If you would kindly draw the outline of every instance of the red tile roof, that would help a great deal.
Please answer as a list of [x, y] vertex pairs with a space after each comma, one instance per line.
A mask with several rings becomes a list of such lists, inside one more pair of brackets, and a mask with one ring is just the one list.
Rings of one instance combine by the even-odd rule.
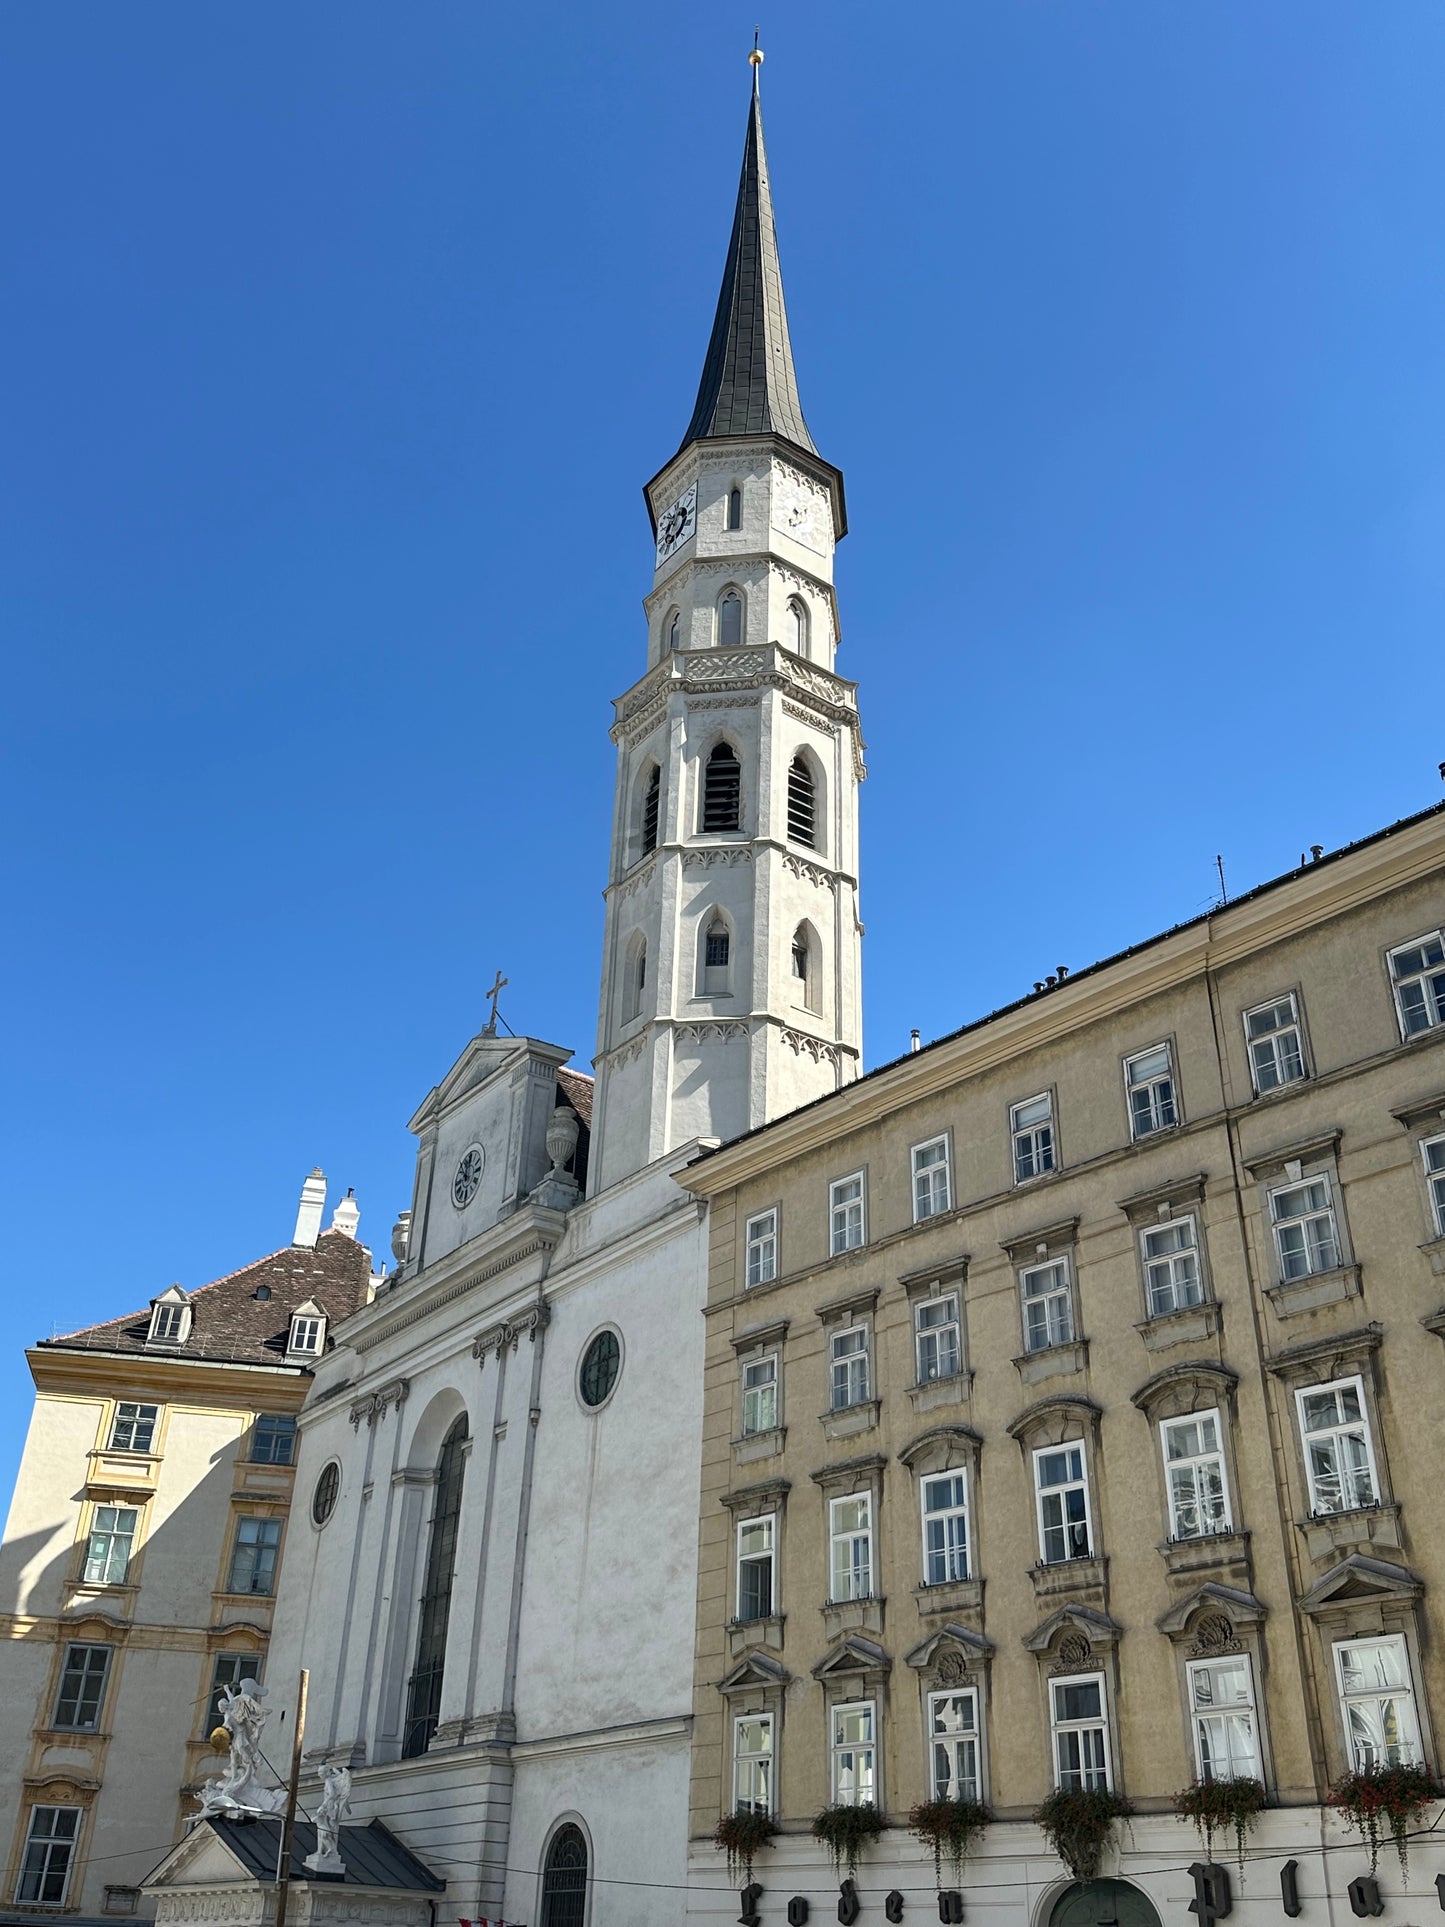
[[559, 1098], [569, 1104], [577, 1113], [582, 1123], [590, 1128], [592, 1117], [594, 1082], [593, 1077], [561, 1067], [557, 1073]]

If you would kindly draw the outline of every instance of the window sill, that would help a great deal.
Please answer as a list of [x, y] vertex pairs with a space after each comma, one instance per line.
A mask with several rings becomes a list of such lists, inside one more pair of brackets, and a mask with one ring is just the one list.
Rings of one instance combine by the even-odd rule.
[[1281, 1281], [1266, 1287], [1266, 1295], [1273, 1303], [1277, 1316], [1282, 1318], [1313, 1310], [1328, 1304], [1346, 1301], [1362, 1294], [1360, 1266], [1351, 1264], [1288, 1281]]
[[1250, 1591], [1250, 1533], [1232, 1530], [1191, 1538], [1169, 1540], [1159, 1546], [1170, 1579], [1184, 1581], [1190, 1589], [1207, 1579], [1234, 1585], [1239, 1591]]
[[1435, 1275], [1445, 1277], [1445, 1234], [1421, 1245], [1419, 1249], [1428, 1258], [1432, 1271]]
[[1305, 1540], [1310, 1556], [1316, 1560], [1334, 1560], [1339, 1553], [1354, 1547], [1372, 1545], [1397, 1550], [1401, 1549], [1400, 1507], [1392, 1503], [1335, 1513], [1313, 1515], [1295, 1522]]
[[946, 1378], [940, 1377], [908, 1387], [908, 1395], [915, 1413], [922, 1414], [945, 1405], [966, 1405], [970, 1399], [973, 1376], [972, 1371], [963, 1371]]
[[786, 1427], [775, 1427], [765, 1431], [741, 1436], [731, 1441], [734, 1464], [743, 1465], [780, 1454], [783, 1450], [786, 1436]]
[[1064, 1344], [1040, 1349], [1014, 1358], [1013, 1362], [1023, 1385], [1032, 1386], [1052, 1377], [1076, 1373], [1086, 1369], [1088, 1362], [1088, 1339], [1077, 1339]]
[[921, 1585], [913, 1589], [920, 1617], [927, 1618], [963, 1612], [982, 1615], [984, 1581], [980, 1578], [974, 1578]]
[[732, 1620], [726, 1628], [729, 1658], [735, 1664], [749, 1652], [759, 1648], [780, 1651], [784, 1643], [785, 1615], [774, 1614], [748, 1621]]
[[1180, 1343], [1196, 1342], [1219, 1333], [1222, 1322], [1221, 1309], [1215, 1301], [1207, 1300], [1198, 1305], [1181, 1308], [1170, 1313], [1156, 1314], [1136, 1323], [1135, 1327], [1147, 1349], [1154, 1352], [1166, 1350]]
[[1107, 1595], [1107, 1560], [1104, 1556], [1092, 1555], [1055, 1564], [1037, 1564], [1030, 1569], [1036, 1599], [1041, 1605], [1069, 1599], [1082, 1600], [1105, 1610]]
[[850, 1632], [864, 1631], [882, 1635], [884, 1627], [884, 1609], [886, 1601], [881, 1595], [851, 1600], [825, 1602], [822, 1609], [826, 1639], [833, 1642]]
[[827, 1439], [835, 1440], [854, 1436], [877, 1427], [881, 1410], [881, 1400], [870, 1400], [821, 1414], [820, 1421]]

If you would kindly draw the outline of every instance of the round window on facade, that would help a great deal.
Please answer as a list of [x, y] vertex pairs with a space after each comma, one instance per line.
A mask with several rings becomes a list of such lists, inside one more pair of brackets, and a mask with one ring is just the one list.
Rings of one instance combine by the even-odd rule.
[[335, 1508], [339, 1492], [340, 1475], [338, 1462], [332, 1460], [322, 1469], [314, 1488], [311, 1503], [311, 1518], [319, 1528], [328, 1522]]
[[620, 1372], [621, 1348], [616, 1331], [605, 1329], [594, 1336], [584, 1352], [579, 1371], [579, 1393], [584, 1405], [595, 1410], [607, 1401], [615, 1387]]

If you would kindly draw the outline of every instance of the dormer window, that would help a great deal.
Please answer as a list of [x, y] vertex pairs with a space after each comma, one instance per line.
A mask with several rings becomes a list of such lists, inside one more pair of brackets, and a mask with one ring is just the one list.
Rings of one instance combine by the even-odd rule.
[[191, 1306], [179, 1286], [175, 1286], [152, 1302], [151, 1321], [146, 1340], [148, 1344], [175, 1347], [185, 1343], [189, 1335], [192, 1316]]
[[320, 1356], [324, 1347], [327, 1319], [321, 1308], [309, 1300], [292, 1314], [287, 1350], [290, 1355], [309, 1357]]

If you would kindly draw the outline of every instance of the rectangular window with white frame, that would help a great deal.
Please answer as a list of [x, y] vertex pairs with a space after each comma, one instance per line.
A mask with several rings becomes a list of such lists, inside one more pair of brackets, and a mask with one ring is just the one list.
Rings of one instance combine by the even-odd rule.
[[94, 1732], [98, 1730], [112, 1656], [112, 1648], [104, 1645], [75, 1643], [67, 1646], [52, 1723], [55, 1728], [79, 1732]]
[[1204, 1782], [1263, 1778], [1250, 1656], [1238, 1655], [1189, 1663], [1186, 1667], [1197, 1778]]
[[876, 1708], [873, 1700], [833, 1706], [831, 1710], [832, 1738], [831, 1758], [833, 1802], [842, 1805], [877, 1805], [876, 1736]]
[[1073, 1342], [1075, 1335], [1069, 1259], [1063, 1257], [1046, 1263], [1025, 1268], [1020, 1273], [1025, 1349], [1030, 1353]]
[[733, 1811], [746, 1813], [771, 1814], [773, 1809], [774, 1722], [771, 1714], [751, 1714], [735, 1717], [733, 1725]]
[[1389, 957], [1389, 968], [1402, 1036], [1405, 1040], [1445, 1024], [1445, 931], [1437, 930], [1392, 951]]
[[752, 1436], [774, 1430], [778, 1423], [778, 1354], [770, 1354], [744, 1363], [742, 1369], [742, 1432], [744, 1436]]
[[1436, 1236], [1445, 1238], [1445, 1135], [1422, 1141], [1421, 1151], [1427, 1187], [1430, 1199], [1433, 1221], [1433, 1229]]
[[951, 1179], [948, 1138], [944, 1135], [912, 1148], [911, 1157], [913, 1189], [914, 1223], [948, 1212], [951, 1206]]
[[1340, 1705], [1352, 1771], [1369, 1772], [1388, 1767], [1421, 1765], [1422, 1759], [1418, 1722], [1407, 1647], [1401, 1635], [1338, 1642], [1334, 1648]]
[[928, 1700], [929, 1760], [930, 1789], [932, 1798], [977, 1802], [981, 1801], [980, 1742], [978, 1692], [973, 1688], [929, 1694]]
[[1022, 1183], [1055, 1170], [1057, 1166], [1052, 1092], [1046, 1092], [1010, 1107], [1010, 1113], [1014, 1182]]
[[856, 1173], [830, 1184], [830, 1252], [835, 1256], [863, 1246], [866, 1234], [863, 1173]]
[[833, 1334], [830, 1338], [830, 1400], [832, 1410], [836, 1411], [868, 1401], [870, 1395], [869, 1382], [869, 1332], [867, 1326], [853, 1326]]
[[94, 1508], [86, 1549], [83, 1571], [84, 1582], [92, 1584], [124, 1584], [126, 1580], [138, 1528], [139, 1513], [137, 1508], [113, 1505], [98, 1505]]
[[1176, 1125], [1179, 1119], [1171, 1043], [1165, 1042], [1126, 1059], [1124, 1069], [1129, 1106], [1132, 1138], [1136, 1141]]
[[1050, 1704], [1056, 1788], [1065, 1792], [1109, 1790], [1111, 1782], [1105, 1682], [1102, 1674], [1054, 1680], [1050, 1682]]
[[16, 1903], [60, 1908], [65, 1903], [78, 1837], [82, 1808], [54, 1805], [38, 1805], [31, 1808], [20, 1873], [15, 1892]]
[[931, 1586], [969, 1578], [969, 1537], [966, 1475], [961, 1469], [923, 1477], [921, 1489], [924, 1583]]
[[1034, 1461], [1041, 1562], [1049, 1566], [1093, 1555], [1087, 1472], [1084, 1449], [1081, 1443], [1066, 1443], [1034, 1451]]
[[917, 1384], [922, 1385], [957, 1376], [961, 1369], [961, 1329], [958, 1297], [956, 1292], [915, 1300], [914, 1312]]
[[1307, 1076], [1297, 998], [1293, 992], [1244, 1013], [1244, 1023], [1253, 1087], [1256, 1095], [1262, 1095], [1303, 1079]]
[[775, 1613], [776, 1518], [772, 1513], [739, 1521], [737, 1528], [737, 1620], [743, 1622], [769, 1618]]
[[1204, 1296], [1195, 1218], [1190, 1215], [1145, 1228], [1140, 1234], [1141, 1253], [1145, 1276], [1150, 1317], [1161, 1317], [1202, 1304]]
[[776, 1207], [747, 1220], [745, 1231], [746, 1257], [746, 1286], [750, 1288], [775, 1281], [777, 1274], [778, 1214]]
[[1362, 1378], [1358, 1376], [1298, 1390], [1296, 1396], [1312, 1514], [1328, 1515], [1378, 1504], [1379, 1489]]
[[1267, 1196], [1281, 1279], [1288, 1282], [1336, 1269], [1343, 1262], [1329, 1175], [1322, 1173], [1271, 1190]]
[[117, 1401], [112, 1424], [109, 1449], [113, 1451], [140, 1454], [151, 1454], [158, 1420], [158, 1405], [131, 1401]]
[[1225, 1532], [1232, 1528], [1219, 1410], [1210, 1410], [1163, 1422], [1160, 1427], [1170, 1511], [1170, 1539], [1177, 1540], [1195, 1539]]
[[838, 1602], [871, 1597], [873, 1592], [872, 1549], [872, 1494], [858, 1493], [832, 1499], [829, 1506], [831, 1601]]

